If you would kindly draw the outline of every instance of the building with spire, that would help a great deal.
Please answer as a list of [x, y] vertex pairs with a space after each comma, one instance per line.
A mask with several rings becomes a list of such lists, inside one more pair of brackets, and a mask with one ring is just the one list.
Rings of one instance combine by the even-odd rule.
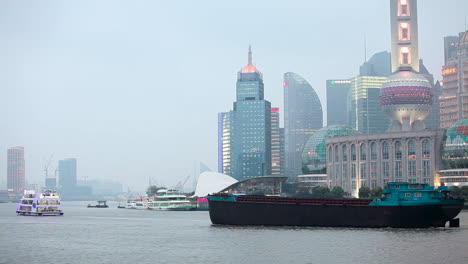
[[284, 103], [285, 153], [285, 172], [286, 176], [294, 177], [301, 174], [301, 157], [302, 151], [307, 141], [313, 133], [323, 127], [323, 114], [321, 102], [317, 94], [310, 84], [302, 77], [292, 72], [284, 73]]
[[253, 65], [251, 47], [249, 47], [248, 58], [248, 64], [238, 72], [236, 87], [236, 100], [233, 105], [233, 109], [229, 115], [229, 170], [228, 174], [238, 180], [242, 180], [247, 178], [260, 176], [271, 175], [272, 171], [271, 138], [271, 106], [270, 102], [264, 99], [264, 91], [263, 74]]
[[[326, 159], [322, 159], [321, 165], [324, 169], [326, 164], [327, 181], [330, 187], [340, 186], [347, 192], [357, 197], [360, 187], [382, 187], [389, 182], [400, 182], [427, 183], [431, 185], [439, 185], [438, 171], [441, 159], [440, 151], [445, 133], [441, 130], [435, 130], [425, 129], [425, 119], [431, 111], [431, 105], [433, 101], [432, 84], [432, 77], [425, 67], [420, 62], [418, 54], [417, 17], [417, 0], [390, 0], [390, 14], [392, 55], [392, 74], [385, 79], [380, 90], [380, 104], [383, 111], [391, 122], [389, 128], [386, 132], [355, 134], [330, 137], [325, 140], [326, 148]], [[359, 98], [361, 94], [354, 95]]]

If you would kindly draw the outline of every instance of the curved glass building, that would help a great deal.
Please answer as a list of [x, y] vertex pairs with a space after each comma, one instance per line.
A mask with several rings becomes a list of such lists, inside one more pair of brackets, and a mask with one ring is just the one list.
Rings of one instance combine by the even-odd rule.
[[351, 127], [343, 125], [332, 125], [323, 128], [313, 134], [307, 142], [304, 147], [302, 154], [302, 172], [305, 174], [326, 174], [327, 160], [326, 161], [327, 154], [326, 139], [333, 136], [348, 135], [354, 134], [358, 134], [358, 131], [357, 131]]
[[301, 174], [301, 154], [305, 144], [309, 138], [314, 132], [323, 127], [323, 114], [321, 102], [317, 94], [310, 84], [302, 77], [292, 72], [284, 73], [284, 117], [285, 139], [285, 175], [294, 177]]
[[443, 144], [442, 155], [442, 160], [444, 165], [444, 169], [462, 169], [460, 168], [468, 169], [468, 119], [462, 119], [454, 124], [447, 130], [446, 135], [445, 143]]

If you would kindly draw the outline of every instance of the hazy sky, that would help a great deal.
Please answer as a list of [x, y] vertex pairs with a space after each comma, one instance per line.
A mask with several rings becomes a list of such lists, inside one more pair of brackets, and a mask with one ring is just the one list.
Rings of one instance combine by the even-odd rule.
[[[354, 77], [364, 59], [363, 39], [366, 35], [368, 57], [377, 51], [390, 50], [389, 0], [283, 1], [28, 1], [0, 1], [0, 182], [4, 187], [6, 180], [6, 151], [9, 146], [25, 146], [27, 182], [44, 184], [43, 168], [49, 156], [54, 153], [53, 171], [58, 159], [73, 157], [78, 159], [78, 178], [117, 180], [133, 189], [144, 190], [150, 176], [167, 185], [175, 184], [191, 171], [194, 160], [203, 161], [215, 171], [217, 162], [217, 112], [230, 110], [235, 97], [236, 72], [246, 64], [248, 44], [252, 45], [254, 62], [264, 75], [265, 97], [275, 106], [283, 107], [282, 77], [285, 72], [291, 71], [305, 77], [319, 94], [325, 113], [326, 107], [325, 79]], [[419, 0], [418, 5], [420, 55], [429, 70], [439, 80], [443, 57], [443, 37], [463, 31], [468, 13], [468, 0]]]

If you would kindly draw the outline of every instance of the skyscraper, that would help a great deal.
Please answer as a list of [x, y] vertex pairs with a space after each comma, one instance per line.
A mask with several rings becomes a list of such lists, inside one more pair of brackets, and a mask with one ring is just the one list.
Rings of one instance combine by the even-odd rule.
[[391, 55], [390, 53], [386, 51], [382, 51], [373, 55], [370, 59], [360, 66], [360, 74], [358, 75], [365, 76], [389, 76], [391, 73]]
[[284, 121], [285, 129], [285, 175], [294, 177], [301, 174], [301, 156], [303, 148], [309, 138], [314, 132], [323, 127], [323, 117], [322, 106], [319, 98], [310, 84], [302, 77], [292, 72], [284, 73], [284, 111], [285, 117]]
[[347, 108], [348, 118], [348, 125], [355, 129], [361, 133], [372, 133], [385, 131], [389, 125], [389, 121], [381, 109], [379, 98], [380, 90], [382, 83], [388, 78], [380, 76], [358, 76], [351, 79], [351, 88], [348, 94]]
[[445, 64], [442, 68], [442, 93], [440, 97], [440, 126], [443, 128], [448, 128], [460, 119], [468, 118], [468, 107], [466, 107], [466, 102], [468, 102], [468, 31], [459, 33], [459, 37], [452, 36], [444, 38], [445, 50]]
[[25, 184], [25, 166], [24, 151], [24, 147], [12, 147], [7, 150], [7, 188], [17, 192], [23, 191]]
[[428, 70], [423, 63], [423, 59], [420, 59], [420, 74], [424, 76], [430, 84], [432, 92], [432, 107], [430, 111], [428, 116], [426, 117], [425, 122], [426, 128], [431, 129], [440, 129], [440, 108], [439, 97], [441, 93], [441, 87], [439, 82], [434, 83], [434, 78], [432, 74]]
[[264, 90], [263, 77], [261, 73], [252, 63], [252, 53], [249, 46], [248, 60], [248, 64], [238, 72], [236, 91], [236, 97], [231, 114], [230, 153], [230, 165], [231, 170], [229, 175], [238, 180], [245, 179], [251, 177], [263, 176], [271, 174], [271, 106], [270, 102], [264, 99]]
[[347, 112], [346, 108], [347, 96], [349, 91], [351, 87], [351, 79], [336, 79], [332, 80], [326, 80], [327, 96], [327, 125], [331, 125], [340, 124], [342, 125], [347, 124]]
[[230, 175], [230, 121], [230, 112], [222, 112], [218, 114], [218, 172]]
[[67, 158], [69, 159], [60, 160], [58, 165], [59, 169], [59, 185], [63, 191], [68, 192], [73, 192], [77, 184], [77, 160], [74, 158]]
[[272, 139], [271, 146], [272, 166], [272, 170], [271, 174], [274, 175], [281, 175], [281, 140], [280, 136], [279, 117], [279, 108], [271, 108], [271, 141]]

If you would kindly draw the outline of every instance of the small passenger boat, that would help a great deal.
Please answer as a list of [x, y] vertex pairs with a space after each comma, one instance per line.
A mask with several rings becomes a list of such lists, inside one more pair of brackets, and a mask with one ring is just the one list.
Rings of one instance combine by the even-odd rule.
[[106, 208], [110, 207], [105, 203], [108, 201], [97, 201], [98, 204], [96, 205], [94, 205], [88, 204], [88, 206], [86, 207], [91, 208]]
[[63, 212], [60, 208], [60, 199], [59, 194], [52, 190], [46, 190], [43, 192], [36, 193], [36, 190], [24, 190], [24, 194], [19, 203], [15, 212], [20, 215], [35, 215], [39, 216], [52, 215], [63, 215]]

